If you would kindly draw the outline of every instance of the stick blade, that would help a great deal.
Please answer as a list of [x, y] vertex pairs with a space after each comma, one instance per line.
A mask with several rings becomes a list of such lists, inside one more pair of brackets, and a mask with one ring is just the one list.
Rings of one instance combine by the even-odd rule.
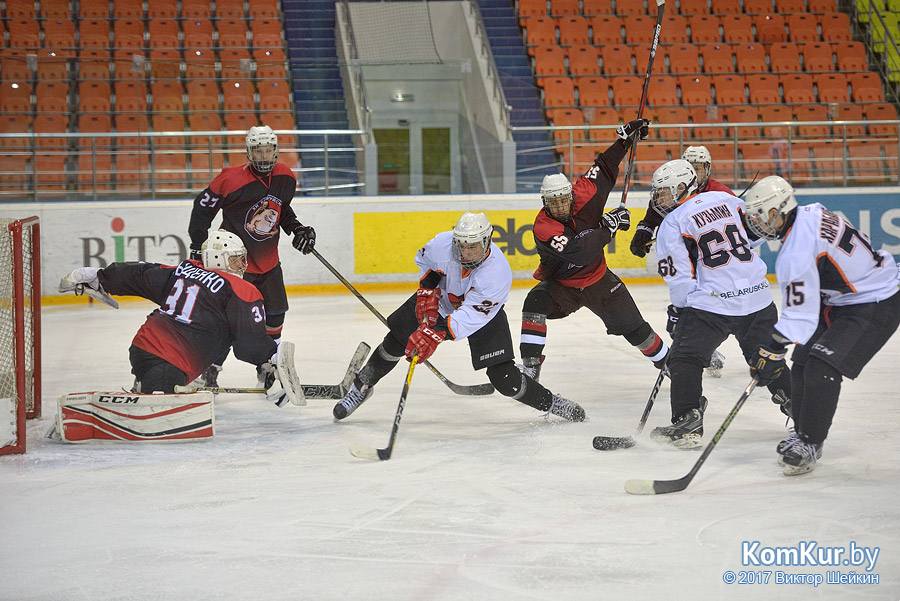
[[390, 453], [385, 449], [380, 449], [358, 444], [351, 444], [349, 448], [351, 454], [356, 457], [371, 460], [386, 460], [390, 458]]
[[630, 448], [636, 445], [636, 441], [631, 437], [619, 437], [597, 436], [593, 440], [593, 447], [597, 450], [603, 451]]
[[635, 495], [651, 495], [656, 494], [654, 487], [654, 480], [638, 479], [628, 479], [625, 484], [625, 491], [630, 494]]
[[655, 480], [633, 479], [626, 481], [625, 485], [625, 489], [629, 494], [640, 495], [664, 494], [683, 491], [690, 482], [690, 478], [685, 477], [675, 480]]
[[495, 389], [493, 385], [489, 383], [466, 386], [448, 382], [448, 386], [455, 394], [469, 396], [486, 396], [494, 393]]

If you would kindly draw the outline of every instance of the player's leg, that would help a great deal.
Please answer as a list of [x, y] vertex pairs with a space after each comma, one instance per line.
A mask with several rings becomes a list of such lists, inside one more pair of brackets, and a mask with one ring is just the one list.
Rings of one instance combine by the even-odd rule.
[[699, 446], [703, 432], [703, 417], [706, 407], [706, 398], [702, 396], [702, 380], [703, 370], [708, 364], [713, 352], [727, 337], [731, 330], [731, 324], [728, 317], [690, 308], [684, 308], [674, 333], [673, 342], [667, 364], [671, 380], [671, 417], [672, 425], [656, 428], [651, 433], [651, 437], [658, 442], [668, 443], [681, 448], [691, 448]]
[[520, 345], [520, 351], [525, 373], [537, 380], [540, 376], [541, 365], [544, 359], [543, 353], [547, 334], [547, 320], [563, 318], [582, 306], [575, 290], [563, 286], [554, 281], [545, 281], [536, 285], [528, 294], [523, 304]]
[[542, 411], [546, 411], [572, 421], [585, 421], [585, 411], [576, 403], [558, 395], [553, 394], [532, 377], [523, 373], [515, 366], [512, 340], [506, 312], [502, 308], [489, 323], [468, 337], [473, 367], [476, 370], [485, 369], [491, 383], [499, 393]]
[[[262, 294], [266, 318], [266, 332], [276, 343], [280, 344], [283, 327], [289, 306], [284, 283], [283, 271], [280, 263], [268, 272], [260, 274], [245, 274], [244, 279], [255, 286]], [[265, 387], [265, 373], [257, 369], [257, 387]]]
[[612, 271], [608, 272], [597, 282], [584, 290], [586, 306], [604, 322], [608, 334], [622, 336], [652, 362], [657, 369], [663, 369], [669, 348], [643, 317], [626, 286]]
[[[733, 333], [737, 339], [746, 363], [749, 365], [757, 359], [759, 347], [770, 342], [773, 329], [778, 319], [776, 306], [772, 303], [763, 309], [738, 320]], [[772, 402], [778, 405], [783, 414], [791, 418], [792, 381], [790, 370], [786, 368], [781, 374], [778, 379], [767, 385], [768, 389], [772, 396]]]
[[147, 394], [155, 392], [162, 392], [168, 394], [174, 394], [176, 386], [185, 386], [187, 382], [187, 374], [168, 362], [159, 357], [132, 345], [129, 349], [129, 357], [135, 379], [134, 391]]
[[415, 311], [416, 295], [413, 295], [390, 315], [387, 319], [390, 330], [354, 378], [351, 387], [343, 399], [334, 406], [333, 413], [335, 420], [345, 419], [373, 394], [374, 385], [395, 367], [399, 360], [403, 358], [408, 338], [418, 327]]

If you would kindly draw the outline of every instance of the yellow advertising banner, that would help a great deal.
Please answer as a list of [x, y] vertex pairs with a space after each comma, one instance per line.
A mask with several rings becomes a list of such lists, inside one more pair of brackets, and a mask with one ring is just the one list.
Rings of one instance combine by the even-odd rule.
[[[413, 257], [420, 248], [438, 233], [452, 229], [461, 214], [457, 211], [422, 211], [418, 212], [358, 212], [354, 214], [354, 237], [355, 273], [363, 274], [417, 273]], [[537, 210], [496, 210], [484, 212], [494, 227], [493, 242], [504, 252], [513, 270], [534, 271], [539, 261], [532, 232]], [[633, 256], [629, 250], [633, 229], [626, 232], [620, 232], [605, 249], [607, 261], [611, 269], [622, 268], [645, 268], [646, 259]], [[631, 209], [632, 228], [645, 216], [646, 208]]]

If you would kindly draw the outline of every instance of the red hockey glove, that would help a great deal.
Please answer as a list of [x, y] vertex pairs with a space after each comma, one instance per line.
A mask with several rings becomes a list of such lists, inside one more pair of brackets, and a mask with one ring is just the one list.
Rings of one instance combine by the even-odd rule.
[[409, 337], [405, 352], [408, 361], [411, 360], [412, 353], [416, 352], [419, 362], [424, 362], [434, 353], [437, 347], [446, 338], [446, 333], [442, 332], [437, 332], [423, 324], [414, 332]]
[[418, 288], [416, 295], [416, 303], [415, 307], [417, 322], [420, 324], [425, 324], [429, 326], [434, 326], [437, 322], [439, 315], [439, 300], [441, 296], [441, 290], [438, 288], [434, 289]]

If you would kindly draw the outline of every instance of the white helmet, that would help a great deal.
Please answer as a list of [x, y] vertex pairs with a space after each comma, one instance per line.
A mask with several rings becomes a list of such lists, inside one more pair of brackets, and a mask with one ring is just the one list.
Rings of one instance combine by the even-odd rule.
[[217, 230], [211, 234], [201, 247], [204, 267], [211, 270], [219, 270], [234, 274], [242, 277], [248, 266], [247, 250], [238, 236], [225, 230]]
[[685, 199], [698, 191], [697, 176], [691, 164], [683, 159], [675, 159], [665, 163], [654, 172], [651, 181], [651, 195], [650, 206], [660, 214], [664, 216], [673, 210]]
[[[689, 146], [684, 151], [681, 158], [691, 163], [697, 173], [698, 166], [702, 166], [704, 170], [702, 177], [702, 181], [697, 182], [701, 188], [709, 178], [711, 170], [711, 156], [708, 150], [705, 146]], [[701, 175], [698, 171], [698, 180]]]
[[[560, 173], [545, 176], [542, 182], [541, 189], [542, 202], [548, 215], [558, 221], [565, 222], [571, 219], [572, 213], [574, 207], [573, 192], [573, 188], [571, 183], [565, 175]], [[568, 207], [562, 216], [555, 215], [548, 206], [548, 200], [557, 206], [559, 200], [568, 201]]]
[[246, 137], [246, 147], [248, 160], [254, 169], [258, 172], [264, 174], [269, 173], [274, 167], [278, 159], [277, 140], [277, 136], [268, 125], [250, 127]]
[[465, 212], [459, 219], [453, 229], [453, 256], [467, 269], [474, 269], [486, 258], [489, 251], [493, 229], [488, 219], [484, 213]]
[[[798, 206], [791, 185], [781, 177], [773, 175], [764, 178], [747, 191], [744, 199], [747, 218], [746, 223], [751, 232], [761, 237], [771, 240], [783, 237], [788, 214]], [[779, 216], [784, 216], [785, 220], [781, 224], [777, 224]], [[770, 213], [774, 208], [775, 214]]]

